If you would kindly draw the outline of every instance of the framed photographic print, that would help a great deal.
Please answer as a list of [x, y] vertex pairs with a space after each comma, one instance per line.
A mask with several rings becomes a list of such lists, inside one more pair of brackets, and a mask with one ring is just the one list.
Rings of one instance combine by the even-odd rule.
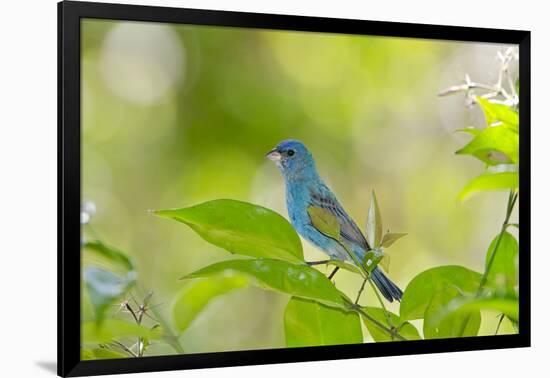
[[505, 30], [64, 1], [59, 4], [59, 310], [58, 375], [72, 376], [425, 353], [530, 346], [530, 34], [526, 31]]

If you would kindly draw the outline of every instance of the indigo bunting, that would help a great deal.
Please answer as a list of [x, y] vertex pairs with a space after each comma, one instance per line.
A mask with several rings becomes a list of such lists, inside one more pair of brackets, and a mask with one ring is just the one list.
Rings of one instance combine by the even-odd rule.
[[[319, 176], [313, 157], [304, 144], [296, 140], [287, 140], [282, 142], [275, 148], [266, 154], [267, 158], [275, 162], [284, 177], [286, 189], [286, 204], [289, 217], [292, 225], [301, 236], [334, 259], [355, 262], [350, 256], [351, 252], [359, 261], [363, 261], [365, 255], [371, 248], [361, 231], [339, 203], [336, 197]], [[340, 240], [335, 240], [319, 230], [313, 225], [308, 209], [313, 206], [324, 209], [336, 218], [339, 224]], [[402, 291], [388, 278], [384, 274], [378, 266], [371, 273], [371, 278], [384, 297], [390, 302], [402, 299]], [[344, 242], [348, 250], [340, 244]]]

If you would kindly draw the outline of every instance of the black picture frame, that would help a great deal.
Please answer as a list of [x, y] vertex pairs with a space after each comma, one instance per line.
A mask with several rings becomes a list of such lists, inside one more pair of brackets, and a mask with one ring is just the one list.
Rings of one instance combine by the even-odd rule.
[[[530, 302], [530, 50], [530, 32], [526, 31], [341, 19], [219, 11], [146, 6], [63, 1], [58, 4], [58, 375], [63, 376], [76, 376], [216, 367], [385, 356], [522, 347], [530, 346], [531, 324]], [[80, 98], [80, 22], [82, 18], [143, 21], [170, 23], [303, 31], [480, 42], [510, 43], [519, 45], [521, 90], [520, 95], [520, 187], [522, 195], [519, 205], [521, 250], [519, 254], [520, 282], [519, 334], [510, 335], [470, 337], [448, 339], [330, 346], [191, 354], [125, 359], [81, 361], [80, 356], [80, 208], [81, 201]]]

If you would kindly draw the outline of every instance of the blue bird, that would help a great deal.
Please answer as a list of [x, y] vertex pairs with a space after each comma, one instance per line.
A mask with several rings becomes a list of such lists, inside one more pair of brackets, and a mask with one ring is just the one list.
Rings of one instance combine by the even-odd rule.
[[[338, 221], [340, 228], [340, 238], [359, 261], [363, 261], [365, 255], [371, 248], [361, 231], [339, 203], [336, 197], [319, 176], [313, 157], [304, 144], [296, 140], [285, 140], [267, 154], [267, 158], [275, 162], [284, 177], [286, 189], [286, 202], [288, 214], [293, 226], [300, 235], [333, 259], [349, 261], [354, 263], [346, 250], [339, 242], [319, 231], [312, 223], [308, 210], [310, 206], [323, 208], [332, 214]], [[386, 299], [390, 302], [401, 299], [403, 293], [390, 279], [386, 277], [380, 268], [376, 267], [372, 272], [371, 276], [374, 283]], [[337, 268], [330, 277], [336, 272]]]

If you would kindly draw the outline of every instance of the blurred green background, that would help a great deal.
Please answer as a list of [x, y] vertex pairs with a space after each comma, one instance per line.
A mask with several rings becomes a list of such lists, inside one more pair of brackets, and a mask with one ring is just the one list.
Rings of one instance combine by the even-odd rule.
[[[169, 319], [173, 299], [184, 283], [177, 278], [211, 263], [236, 257], [211, 245], [181, 224], [152, 216], [146, 210], [188, 206], [212, 199], [233, 198], [265, 206], [286, 216], [283, 181], [275, 165], [264, 158], [265, 153], [285, 138], [301, 139], [315, 155], [319, 171], [357, 223], [364, 229], [372, 189], [376, 191], [386, 230], [409, 233], [389, 250], [391, 257], [390, 277], [403, 289], [414, 276], [428, 268], [456, 263], [482, 272], [487, 247], [503, 222], [506, 194], [481, 194], [461, 204], [455, 198], [469, 179], [481, 173], [482, 165], [474, 159], [453, 155], [469, 138], [452, 132], [460, 127], [484, 125], [483, 115], [477, 107], [467, 109], [461, 96], [437, 98], [439, 90], [460, 82], [467, 72], [474, 81], [493, 81], [498, 65], [495, 57], [500, 45], [394, 38], [96, 20], [82, 20], [82, 197], [95, 203], [97, 211], [91, 225], [104, 241], [125, 251], [136, 259], [141, 287], [155, 291], [153, 303]], [[289, 297], [249, 287], [218, 298], [180, 338], [186, 353], [284, 347], [283, 311]], [[357, 292], [361, 278], [343, 271], [336, 274], [336, 285], [349, 293]], [[497, 313], [486, 313], [483, 318], [481, 334], [494, 332]], [[306, 257], [310, 260], [323, 259], [323, 255], [304, 241]], [[173, 353], [166, 345], [150, 346], [148, 354]], [[372, 293], [367, 291], [362, 300], [375, 305]], [[388, 307], [398, 313], [396, 303]], [[508, 323], [501, 330], [513, 330]]]

